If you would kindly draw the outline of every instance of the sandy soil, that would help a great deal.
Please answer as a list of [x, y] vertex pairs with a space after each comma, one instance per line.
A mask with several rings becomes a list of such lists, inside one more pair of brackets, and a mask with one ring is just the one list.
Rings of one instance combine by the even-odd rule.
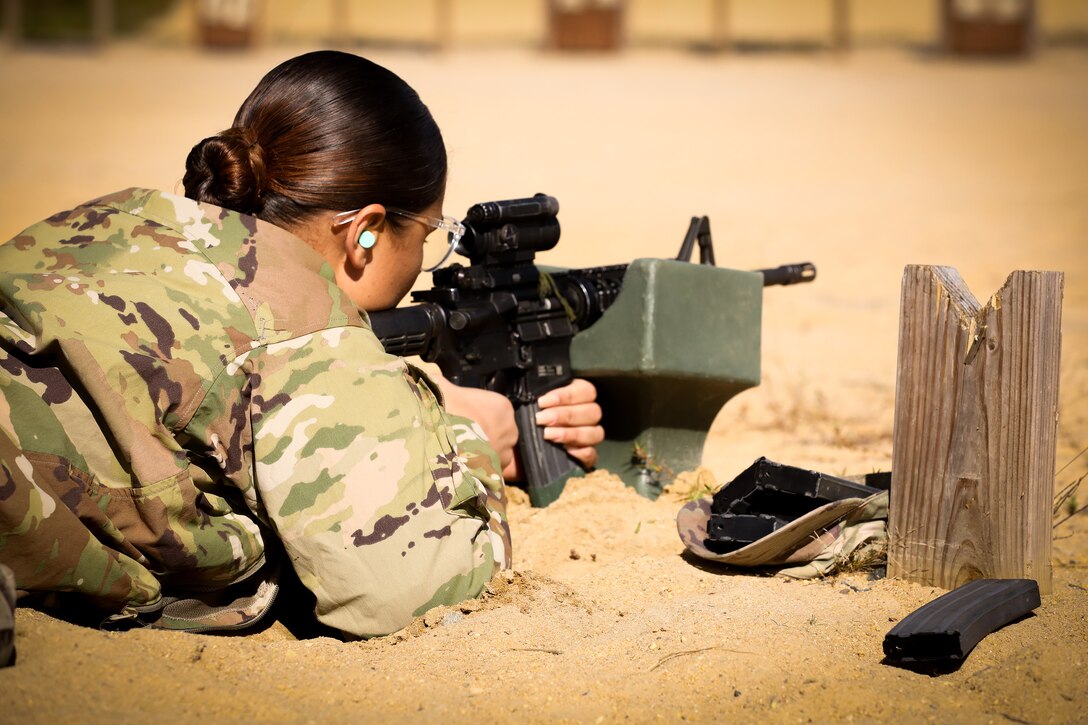
[[[444, 129], [453, 166], [446, 211], [457, 214], [471, 202], [546, 191], [561, 200], [564, 240], [543, 261], [578, 267], [675, 254], [691, 215], [710, 215], [720, 264], [746, 269], [811, 259], [820, 270], [814, 285], [766, 291], [764, 317], [764, 383], [727, 404], [710, 433], [703, 466], [721, 481], [729, 479], [758, 456], [835, 473], [862, 473], [890, 466], [900, 276], [906, 263], [955, 265], [979, 298], [987, 298], [1015, 268], [1065, 271], [1059, 467], [1088, 443], [1088, 52], [1067, 49], [1048, 52], [1029, 63], [955, 63], [896, 50], [865, 50], [847, 57], [777, 54], [706, 56], [640, 49], [617, 57], [552, 56], [517, 50], [422, 55], [386, 50], [370, 54], [416, 86]], [[603, 472], [573, 484], [558, 503], [540, 511], [517, 501], [512, 512], [517, 568], [478, 603], [433, 613], [398, 635], [364, 643], [295, 638], [283, 621], [243, 638], [150, 632], [106, 633], [75, 627], [30, 610], [18, 611], [18, 666], [0, 673], [0, 711], [8, 722], [153, 720], [376, 721], [828, 721], [1070, 722], [1083, 720], [1088, 697], [1088, 517], [1078, 516], [1054, 529], [1055, 588], [1034, 616], [986, 638], [958, 672], [934, 678], [882, 665], [881, 640], [893, 623], [942, 592], [928, 587], [856, 574], [803, 583], [726, 571], [686, 558], [674, 527], [678, 496], [644, 501]], [[238, 56], [120, 45], [105, 54], [21, 52], [1, 58], [0, 237], [7, 238], [36, 219], [100, 193], [136, 184], [174, 189], [190, 145], [229, 123], [237, 105], [266, 69], [303, 48], [269, 49]], [[1057, 475], [1059, 489], [1088, 470], [1083, 457]]]

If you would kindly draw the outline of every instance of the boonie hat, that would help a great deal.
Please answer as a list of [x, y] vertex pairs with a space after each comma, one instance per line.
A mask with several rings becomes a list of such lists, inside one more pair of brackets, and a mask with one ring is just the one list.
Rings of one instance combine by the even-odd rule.
[[752, 470], [766, 469], [799, 471], [760, 458], [752, 467], [714, 494], [686, 503], [677, 514], [677, 532], [688, 551], [702, 559], [740, 567], [786, 567], [777, 572], [788, 577], [809, 578], [830, 574], [863, 551], [882, 556], [887, 537], [888, 491], [882, 490], [865, 497], [848, 497], [826, 503], [806, 512], [754, 541], [731, 551], [717, 553], [707, 546], [708, 528], [715, 500], [718, 500], [717, 510], [738, 500], [752, 488], [737, 482], [747, 475], [750, 483]]

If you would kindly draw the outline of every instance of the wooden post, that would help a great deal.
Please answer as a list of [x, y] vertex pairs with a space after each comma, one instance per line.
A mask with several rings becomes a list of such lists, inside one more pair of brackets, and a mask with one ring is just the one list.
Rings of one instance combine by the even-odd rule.
[[832, 46], [834, 50], [841, 52], [848, 51], [851, 45], [850, 28], [850, 15], [849, 0], [832, 0]]
[[4, 32], [7, 43], [10, 47], [15, 47], [20, 44], [22, 37], [22, 28], [23, 24], [22, 13], [22, 0], [3, 0], [3, 12]]
[[92, 0], [92, 34], [93, 42], [100, 48], [106, 47], [111, 41], [115, 24], [114, 17], [114, 5], [113, 0]]
[[728, 49], [730, 42], [730, 13], [729, 0], [712, 0], [711, 46], [714, 50], [721, 51]]
[[452, 0], [436, 0], [435, 9], [436, 43], [435, 45], [438, 50], [444, 52], [450, 49], [452, 42]]
[[347, 0], [331, 0], [330, 11], [331, 24], [330, 33], [331, 44], [335, 48], [343, 48], [347, 46], [349, 15], [349, 6]]
[[1016, 271], [982, 309], [954, 268], [908, 265], [903, 276], [893, 448], [893, 474], [889, 528], [889, 575], [950, 589], [977, 578], [1035, 578], [1043, 594], [1051, 591], [1052, 498], [1055, 467], [1063, 276], [1060, 272]]

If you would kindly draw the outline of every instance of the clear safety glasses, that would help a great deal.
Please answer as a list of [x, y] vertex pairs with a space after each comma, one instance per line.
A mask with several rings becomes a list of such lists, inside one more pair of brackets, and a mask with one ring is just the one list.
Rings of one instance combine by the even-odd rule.
[[[386, 213], [416, 221], [430, 228], [430, 232], [425, 237], [422, 272], [430, 272], [442, 266], [456, 249], [465, 232], [465, 227], [462, 222], [453, 217], [447, 216], [435, 218], [417, 214], [399, 209], [386, 207]], [[349, 224], [354, 220], [361, 209], [335, 214], [336, 225]]]

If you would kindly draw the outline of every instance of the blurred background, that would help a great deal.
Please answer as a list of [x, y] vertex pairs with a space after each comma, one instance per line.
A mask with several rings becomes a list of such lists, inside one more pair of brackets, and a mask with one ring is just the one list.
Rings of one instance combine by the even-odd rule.
[[[473, 202], [546, 192], [560, 199], [563, 239], [542, 261], [565, 266], [588, 266], [675, 255], [692, 215], [710, 216], [719, 266], [755, 268], [812, 260], [820, 272], [814, 285], [766, 290], [764, 311], [764, 384], [724, 408], [705, 461], [721, 478], [762, 455], [835, 472], [886, 467], [890, 460], [900, 281], [905, 263], [955, 266], [984, 303], [1014, 269], [1057, 269], [1066, 272], [1060, 461], [1088, 441], [1088, 0], [397, 0], [1, 0], [3, 42], [0, 65], [0, 240], [43, 217], [98, 195], [134, 185], [179, 191], [185, 156], [195, 142], [228, 126], [238, 106], [264, 73], [286, 58], [317, 48], [340, 47], [387, 65], [417, 89], [444, 131], [451, 167], [445, 213], [459, 216]], [[693, 320], [708, 300], [690, 293]]]
[[923, 46], [944, 45], [952, 49], [1011, 50], [1026, 27], [1028, 42], [1046, 45], [1083, 42], [1088, 32], [1088, 8], [1083, 0], [507, 0], [212, 0], [3, 0], [4, 28], [9, 37], [34, 41], [105, 42], [137, 36], [159, 43], [186, 44], [198, 42], [221, 47], [285, 42], [320, 43], [357, 42], [418, 47], [519, 46], [606, 50], [628, 47], [662, 46], [715, 49], [787, 46], [795, 49], [829, 44], [839, 46], [905, 43]]

